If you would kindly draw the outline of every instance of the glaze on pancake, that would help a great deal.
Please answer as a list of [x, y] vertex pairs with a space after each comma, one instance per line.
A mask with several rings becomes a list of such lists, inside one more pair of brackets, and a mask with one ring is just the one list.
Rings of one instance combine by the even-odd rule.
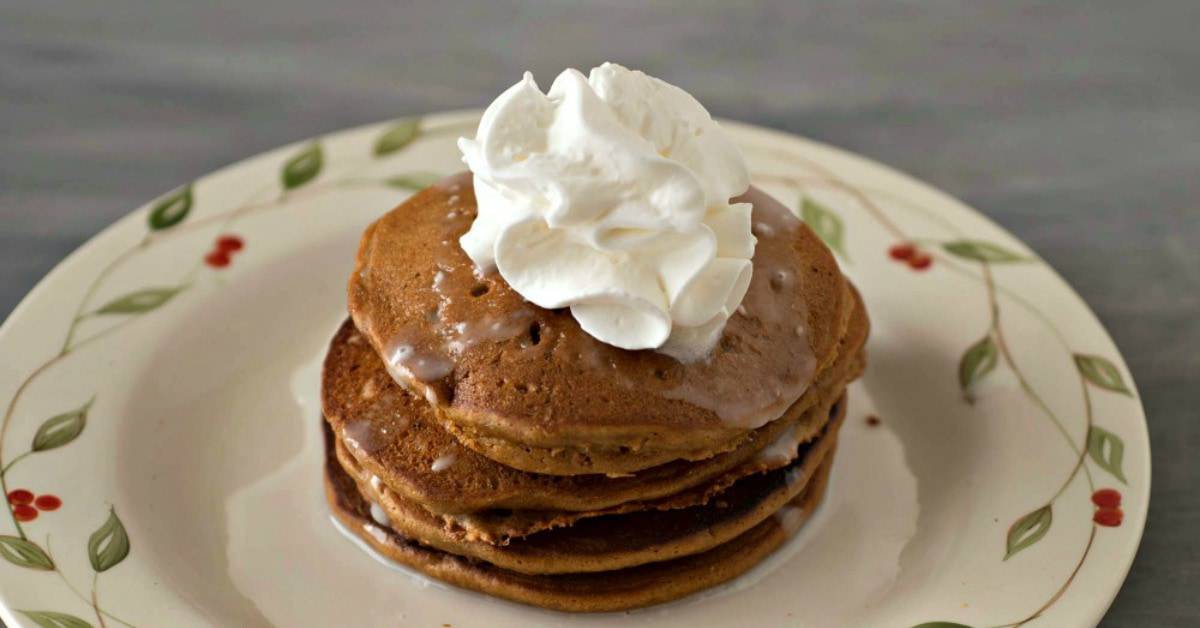
[[[324, 414], [340, 440], [348, 441], [350, 453], [386, 487], [438, 514], [462, 514], [488, 509], [579, 511], [597, 511], [635, 500], [655, 500], [718, 479], [718, 488], [743, 475], [787, 464], [791, 458], [763, 463], [761, 452], [787, 432], [799, 444], [813, 438], [825, 423], [829, 406], [839, 397], [846, 383], [862, 371], [861, 347], [867, 331], [844, 337], [837, 362], [819, 376], [818, 382], [786, 416], [752, 432], [736, 450], [698, 462], [673, 462], [627, 476], [611, 477], [600, 475], [558, 476], [527, 473], [501, 465], [463, 446], [436, 424], [431, 406], [406, 392], [393, 382], [379, 359], [353, 327], [346, 322], [331, 341], [322, 376]], [[510, 518], [473, 517], [456, 519], [470, 530], [488, 537], [519, 535], [533, 529]]]
[[614, 571], [549, 575], [530, 575], [500, 568], [486, 562], [462, 557], [422, 545], [372, 521], [369, 503], [360, 495], [353, 479], [348, 476], [333, 456], [328, 455], [326, 465], [326, 494], [335, 516], [345, 529], [386, 558], [438, 580], [512, 601], [555, 610], [575, 612], [598, 612], [627, 610], [670, 601], [730, 580], [747, 571], [794, 534], [820, 503], [826, 487], [832, 456], [828, 456], [802, 493], [778, 512], [739, 536], [706, 552]]
[[626, 351], [600, 343], [582, 331], [567, 311], [548, 311], [526, 303], [496, 273], [480, 278], [456, 241], [476, 216], [469, 176], [456, 177], [419, 193], [369, 227], [361, 240], [356, 267], [349, 283], [349, 309], [356, 324], [399, 379], [438, 406], [438, 417], [450, 426], [463, 444], [507, 465], [528, 471], [553, 474], [630, 473], [676, 459], [700, 460], [733, 449], [752, 430], [778, 417], [798, 400], [816, 375], [830, 365], [849, 320], [854, 299], [826, 246], [785, 208], [753, 188], [744, 200], [752, 202], [759, 241], [754, 258], [754, 276], [741, 313], [730, 318], [720, 343], [709, 360], [685, 365], [655, 351]]

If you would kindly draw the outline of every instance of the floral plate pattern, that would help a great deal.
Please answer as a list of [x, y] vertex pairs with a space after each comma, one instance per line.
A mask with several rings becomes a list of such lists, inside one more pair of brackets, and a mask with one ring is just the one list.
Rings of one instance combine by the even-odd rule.
[[[441, 176], [460, 169], [453, 140], [474, 130], [477, 112], [404, 119], [317, 138], [247, 160], [169, 192], [93, 239], [51, 273], [0, 328], [0, 352], [9, 357], [0, 371], [0, 479], [10, 516], [0, 529], [0, 615], [8, 624], [52, 627], [319, 623], [322, 612], [341, 619], [338, 597], [306, 586], [307, 571], [282, 560], [289, 550], [312, 551], [322, 564], [363, 558], [331, 529], [320, 510], [311, 437], [297, 436], [313, 425], [314, 361], [342, 311], [342, 287], [357, 233], [375, 216]], [[334, 566], [388, 594], [361, 595], [362, 623], [394, 623], [398, 617], [464, 625], [609, 622], [672, 625], [754, 613], [762, 625], [1023, 626], [1095, 625], [1115, 595], [1137, 549], [1149, 498], [1149, 450], [1143, 411], [1119, 354], [1092, 314], [1041, 260], [987, 220], [948, 197], [864, 159], [791, 136], [729, 122], [750, 163], [755, 183], [786, 202], [824, 239], [865, 295], [874, 325], [867, 377], [853, 389], [850, 419], [829, 502], [801, 535], [760, 568], [729, 586], [678, 603], [627, 615], [584, 618], [545, 613], [438, 587], [445, 604], [415, 603], [427, 582], [383, 570], [366, 560]], [[276, 552], [254, 542], [265, 519], [278, 528], [279, 497], [306, 524], [273, 536]], [[873, 549], [860, 559], [821, 548]], [[278, 453], [255, 465], [252, 446]], [[774, 591], [808, 590], [783, 603]], [[292, 387], [290, 399], [267, 394]]]

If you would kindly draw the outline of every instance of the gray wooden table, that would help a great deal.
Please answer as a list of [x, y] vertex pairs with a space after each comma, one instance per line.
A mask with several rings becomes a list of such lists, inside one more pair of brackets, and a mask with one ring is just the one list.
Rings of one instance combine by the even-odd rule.
[[717, 114], [789, 130], [845, 147], [898, 167], [960, 197], [1012, 230], [1056, 267], [1099, 314], [1129, 361], [1149, 416], [1154, 455], [1153, 494], [1149, 521], [1139, 557], [1104, 626], [1200, 626], [1200, 493], [1196, 460], [1200, 447], [1200, 3], [1111, 0], [1080, 2], [848, 2], [767, 6], [681, 2], [611, 2], [600, 4], [487, 2], [471, 8], [443, 0], [426, 6], [384, 1], [276, 0], [217, 3], [151, 0], [5, 0], [0, 6], [0, 318], [66, 254], [114, 220], [153, 196], [234, 160], [303, 137], [400, 115], [483, 104], [530, 68], [545, 83], [560, 69], [617, 60], [685, 86]]

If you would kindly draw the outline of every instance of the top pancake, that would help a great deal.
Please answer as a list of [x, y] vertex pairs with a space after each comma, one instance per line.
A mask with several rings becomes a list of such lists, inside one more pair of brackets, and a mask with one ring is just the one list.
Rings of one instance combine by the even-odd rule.
[[849, 320], [853, 298], [828, 248], [783, 206], [753, 188], [743, 200], [751, 202], [759, 241], [753, 261], [755, 273], [741, 312], [730, 318], [719, 345], [707, 361], [685, 364], [653, 351], [628, 351], [605, 345], [584, 332], [566, 310], [549, 311], [525, 302], [496, 272], [480, 278], [457, 242], [475, 218], [475, 202], [469, 176], [457, 176], [419, 193], [369, 227], [363, 237], [349, 285], [349, 309], [356, 324], [399, 381], [435, 404], [440, 418], [465, 445], [521, 470], [553, 474], [628, 473], [676, 459], [702, 459], [733, 448], [749, 431], [781, 415], [833, 359]]

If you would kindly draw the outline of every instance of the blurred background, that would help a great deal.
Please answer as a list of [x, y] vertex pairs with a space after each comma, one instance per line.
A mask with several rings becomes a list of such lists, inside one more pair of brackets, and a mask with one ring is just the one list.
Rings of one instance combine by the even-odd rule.
[[1153, 493], [1146, 536], [1128, 581], [1103, 626], [1199, 626], [1200, 514], [1194, 459], [1200, 444], [1200, 156], [1200, 1], [1132, 2], [1127, 1], [1053, 2], [850, 1], [813, 3], [591, 2], [356, 2], [321, 0], [206, 2], [131, 0], [4, 0], [0, 5], [0, 319], [8, 315], [27, 291], [65, 255], [117, 218], [165, 191], [221, 166], [287, 142], [346, 127], [409, 114], [484, 105], [530, 69], [545, 87], [564, 66], [586, 69], [610, 59], [683, 86], [718, 115], [794, 132], [872, 157], [933, 184], [993, 217], [1047, 259], [1098, 313], [1129, 361], [1149, 417], [1154, 455]]

